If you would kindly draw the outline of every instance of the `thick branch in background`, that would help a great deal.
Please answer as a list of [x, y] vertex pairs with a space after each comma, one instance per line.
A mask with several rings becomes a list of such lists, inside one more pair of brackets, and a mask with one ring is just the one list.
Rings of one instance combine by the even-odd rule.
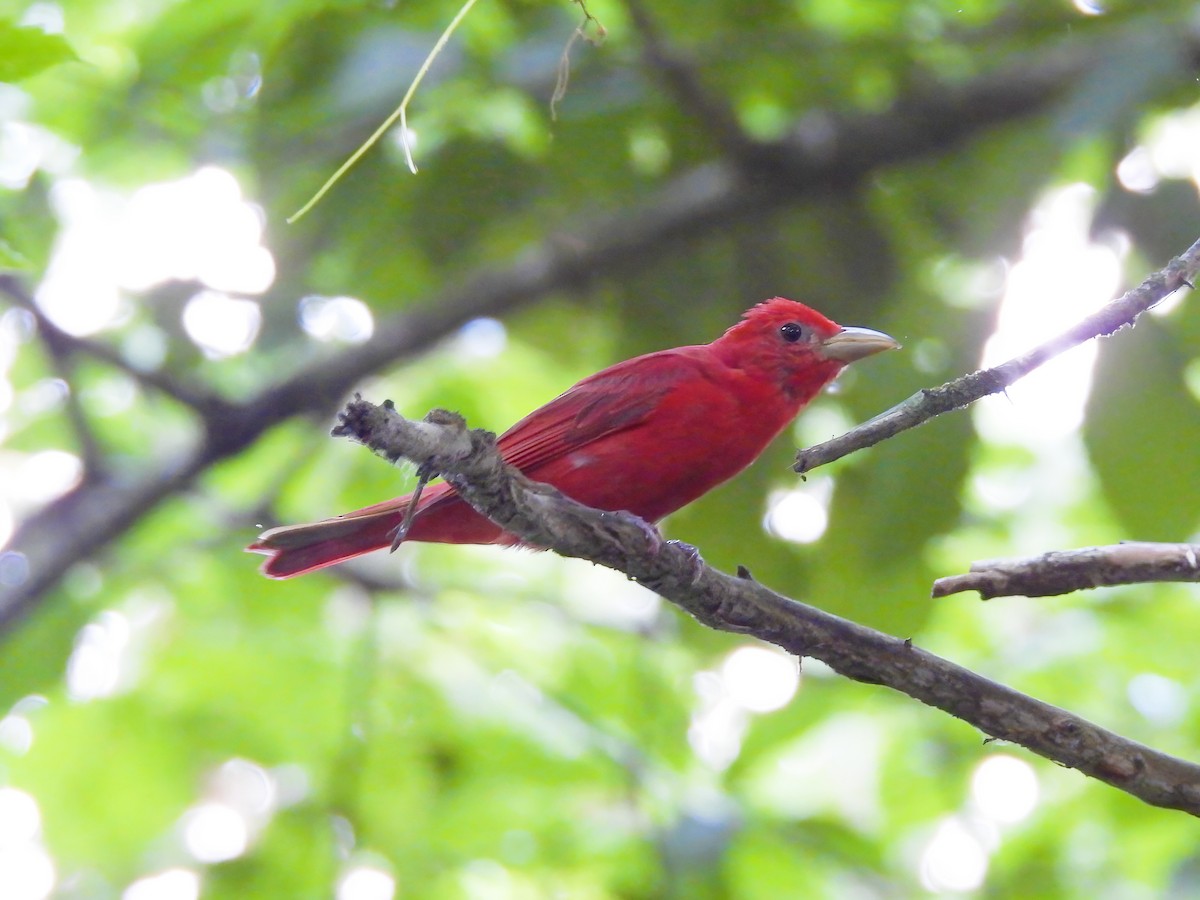
[[982, 600], [1019, 595], [1031, 597], [1055, 596], [1083, 589], [1151, 582], [1200, 582], [1200, 545], [1184, 543], [1135, 542], [1051, 552], [1029, 557], [985, 560], [972, 563], [969, 572], [937, 579], [933, 584], [932, 597], [938, 598], [965, 591], [978, 591]]
[[1102, 45], [1090, 50], [1048, 57], [986, 75], [965, 84], [932, 86], [898, 103], [891, 111], [854, 117], [822, 118], [820, 128], [800, 127], [778, 144], [754, 144], [755, 164], [745, 159], [704, 164], [669, 182], [642, 206], [547, 241], [504, 267], [483, 270], [382, 324], [370, 341], [314, 362], [244, 403], [220, 402], [199, 413], [204, 437], [177, 458], [145, 465], [136, 475], [120, 478], [88, 472], [78, 487], [21, 524], [12, 540], [5, 564], [15, 575], [0, 586], [0, 634], [6, 634], [73, 565], [100, 552], [164, 500], [183, 491], [214, 464], [246, 449], [268, 430], [291, 416], [330, 411], [362, 377], [416, 355], [473, 318], [505, 314], [556, 292], [572, 290], [599, 278], [618, 279], [641, 271], [688, 241], [726, 231], [731, 224], [838, 190], [852, 189], [877, 170], [922, 157], [944, 153], [991, 128], [1042, 112], [1073, 87], [1104, 54]]
[[965, 721], [994, 739], [1009, 740], [1055, 762], [1078, 770], [1156, 806], [1175, 808], [1200, 817], [1200, 767], [1117, 735], [1068, 712], [1008, 688], [900, 640], [778, 594], [752, 580], [743, 569], [737, 578], [709, 567], [690, 546], [659, 539], [651, 526], [629, 514], [598, 511], [576, 503], [549, 486], [533, 482], [502, 460], [491, 433], [468, 429], [460, 416], [436, 410], [419, 423], [403, 419], [388, 403], [380, 407], [356, 397], [345, 409], [333, 434], [352, 437], [389, 460], [406, 459], [441, 473], [474, 508], [528, 543], [615, 569], [666, 598], [711, 628], [758, 637], [797, 655], [820, 659], [840, 674], [857, 681], [887, 686]]
[[731, 161], [748, 160], [752, 154], [754, 141], [742, 128], [737, 118], [736, 112], [726, 99], [708, 90], [701, 80], [698, 67], [672, 50], [647, 6], [640, 0], [624, 0], [624, 5], [642, 43], [645, 68], [656, 75], [677, 101], [681, 109], [687, 112]]
[[1023, 354], [994, 367], [974, 372], [934, 388], [922, 390], [896, 406], [838, 437], [798, 452], [793, 469], [802, 474], [894, 436], [944, 413], [963, 408], [984, 397], [1001, 392], [1032, 371], [1065, 351], [1094, 338], [1109, 335], [1134, 323], [1138, 316], [1181, 288], [1190, 288], [1200, 269], [1200, 244], [1200, 239], [1161, 270], [1147, 277], [1141, 284], [1082, 320], [1070, 329]]

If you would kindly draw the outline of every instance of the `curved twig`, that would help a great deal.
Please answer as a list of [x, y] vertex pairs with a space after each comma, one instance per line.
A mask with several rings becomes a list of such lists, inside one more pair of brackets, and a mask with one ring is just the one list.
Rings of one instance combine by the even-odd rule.
[[1192, 287], [1192, 281], [1200, 271], [1200, 244], [1200, 239], [1164, 268], [1147, 277], [1140, 285], [1088, 316], [1066, 331], [1022, 354], [996, 366], [966, 375], [935, 388], [923, 389], [896, 406], [838, 437], [798, 452], [792, 469], [802, 474], [922, 424], [943, 413], [962, 408], [979, 399], [1002, 391], [1046, 362], [1077, 345], [1097, 337], [1111, 334], [1124, 327], [1132, 325], [1138, 316], [1181, 288]]

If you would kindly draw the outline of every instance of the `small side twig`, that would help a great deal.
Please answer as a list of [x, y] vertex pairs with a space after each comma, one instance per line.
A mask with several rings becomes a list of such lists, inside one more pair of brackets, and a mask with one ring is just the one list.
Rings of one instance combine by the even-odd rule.
[[1150, 582], [1200, 582], [1200, 545], [1180, 543], [1128, 542], [1120, 544], [1051, 552], [1029, 557], [985, 560], [972, 563], [969, 572], [937, 579], [932, 586], [932, 597], [939, 598], [964, 591], [977, 590], [983, 600], [999, 597], [1021, 595], [1031, 597], [1055, 596], [1082, 589]]
[[469, 504], [524, 542], [615, 569], [651, 589], [713, 629], [757, 636], [799, 656], [817, 657], [844, 676], [860, 682], [887, 686], [972, 724], [992, 738], [1015, 742], [1042, 756], [1089, 775], [1154, 805], [1178, 809], [1200, 817], [1200, 767], [1117, 735], [1068, 712], [1018, 692], [918, 648], [909, 641], [886, 635], [775, 593], [754, 580], [717, 571], [703, 562], [692, 547], [648, 538], [648, 525], [630, 514], [594, 510], [576, 503], [549, 486], [533, 482], [503, 461], [489, 432], [468, 430], [460, 416], [435, 411], [422, 422], [407, 421], [388, 406], [376, 406], [357, 397], [343, 411], [335, 433], [356, 439], [390, 461], [404, 458], [439, 472]]
[[[581, 39], [588, 41], [593, 46], [599, 46], [607, 36], [607, 30], [588, 8], [584, 0], [571, 0], [581, 8], [584, 17], [581, 23], [574, 29], [562, 51], [556, 71], [556, 83], [549, 102], [551, 121], [557, 121], [557, 106], [565, 97], [569, 86], [571, 66], [570, 54], [577, 41]], [[587, 30], [590, 24], [595, 30], [595, 38], [589, 37]]]
[[119, 351], [101, 342], [75, 336], [62, 330], [49, 319], [35, 303], [31, 294], [19, 277], [11, 274], [0, 274], [0, 294], [8, 297], [11, 302], [33, 315], [41, 337], [57, 360], [62, 361], [78, 355], [89, 356], [125, 373], [138, 382], [204, 415], [221, 403], [218, 397], [207, 390], [194, 388], [163, 373], [136, 367], [122, 356]]
[[1001, 392], [1051, 359], [1071, 348], [1097, 337], [1110, 335], [1122, 328], [1133, 324], [1137, 317], [1176, 291], [1189, 286], [1200, 270], [1200, 244], [1200, 239], [1164, 268], [1147, 277], [1141, 284], [1080, 321], [1068, 330], [1022, 354], [996, 366], [966, 375], [935, 388], [925, 389], [865, 423], [833, 439], [798, 452], [792, 469], [802, 474], [915, 427], [943, 413], [962, 408], [986, 396]]
[[39, 319], [39, 333], [55, 370], [66, 387], [65, 412], [76, 438], [82, 459], [85, 478], [104, 474], [108, 466], [102, 447], [89, 419], [78, 391], [75, 375], [76, 363], [63, 343], [46, 330], [44, 321]]

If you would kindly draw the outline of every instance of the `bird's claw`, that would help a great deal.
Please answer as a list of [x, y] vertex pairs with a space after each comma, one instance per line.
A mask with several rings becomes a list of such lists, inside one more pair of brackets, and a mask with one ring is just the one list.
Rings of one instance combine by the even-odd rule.
[[651, 555], [657, 555], [660, 551], [664, 543], [663, 537], [657, 528], [652, 524], [639, 517], [632, 513], [626, 512], [624, 514], [633, 520], [646, 540], [646, 550]]
[[698, 549], [689, 543], [677, 540], [668, 540], [667, 544], [672, 545], [683, 551], [687, 559], [690, 572], [689, 584], [693, 586], [698, 583], [704, 571], [706, 565]]

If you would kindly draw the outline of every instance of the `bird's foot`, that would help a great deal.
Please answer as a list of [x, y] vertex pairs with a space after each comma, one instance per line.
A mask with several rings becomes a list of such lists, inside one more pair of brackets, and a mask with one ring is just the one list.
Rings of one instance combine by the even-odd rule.
[[698, 549], [689, 543], [677, 540], [670, 540], [665, 543], [674, 546], [683, 551], [688, 562], [689, 570], [689, 583], [693, 586], [700, 580], [706, 565]]
[[427, 465], [423, 465], [418, 468], [418, 481], [405, 510], [405, 514], [401, 523], [389, 533], [393, 538], [389, 552], [394, 553], [406, 538], [413, 522], [423, 490], [435, 473]]
[[664, 543], [664, 539], [656, 526], [633, 514], [626, 511], [621, 514], [632, 520], [640, 530], [646, 541], [646, 552], [653, 556], [659, 553]]

